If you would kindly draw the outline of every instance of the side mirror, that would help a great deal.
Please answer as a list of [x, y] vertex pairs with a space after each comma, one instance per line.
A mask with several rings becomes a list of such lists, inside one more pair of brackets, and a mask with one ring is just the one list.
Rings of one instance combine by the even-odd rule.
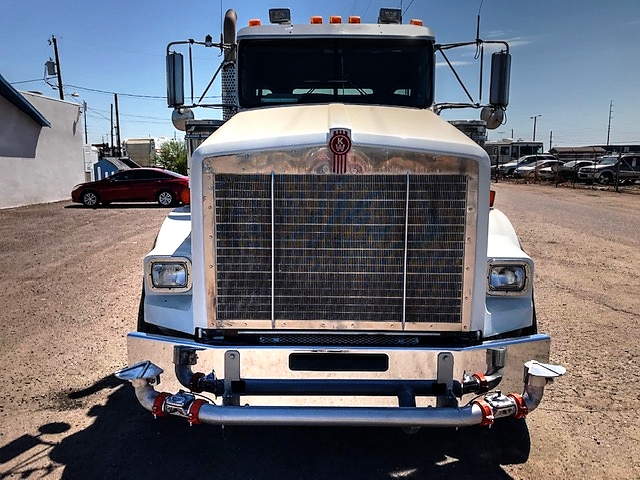
[[496, 107], [507, 108], [509, 97], [511, 54], [504, 52], [497, 52], [492, 54], [491, 63], [490, 105]]
[[175, 108], [184, 105], [184, 63], [183, 54], [176, 52], [168, 52], [166, 59], [167, 87], [167, 102], [169, 107]]

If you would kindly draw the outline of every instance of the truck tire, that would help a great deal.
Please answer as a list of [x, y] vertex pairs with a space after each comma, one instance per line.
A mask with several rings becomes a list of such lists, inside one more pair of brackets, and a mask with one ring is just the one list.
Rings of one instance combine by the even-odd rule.
[[599, 183], [605, 185], [611, 184], [613, 181], [613, 174], [610, 172], [603, 172], [599, 175], [598, 179]]
[[144, 286], [143, 284], [139, 305], [137, 323], [137, 331], [143, 333], [147, 333], [156, 334], [161, 333], [157, 326], [149, 323], [145, 322], [144, 315], [144, 301], [145, 297]]
[[[142, 285], [138, 311], [137, 326], [137, 331], [143, 333], [159, 333], [159, 328], [155, 325], [145, 322], [144, 315], [144, 308], [145, 294], [144, 281]], [[156, 236], [154, 239], [151, 250], [156, 247], [158, 237]]]
[[538, 333], [537, 322], [536, 313], [535, 302], [533, 302], [533, 312], [532, 325], [523, 329], [522, 330], [522, 335], [534, 335]]

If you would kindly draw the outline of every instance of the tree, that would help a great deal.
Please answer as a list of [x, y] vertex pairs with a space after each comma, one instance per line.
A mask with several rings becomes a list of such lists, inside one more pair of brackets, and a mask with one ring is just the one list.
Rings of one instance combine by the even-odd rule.
[[174, 140], [163, 143], [160, 149], [160, 153], [157, 156], [156, 163], [162, 167], [180, 174], [187, 175], [187, 151], [185, 142]]

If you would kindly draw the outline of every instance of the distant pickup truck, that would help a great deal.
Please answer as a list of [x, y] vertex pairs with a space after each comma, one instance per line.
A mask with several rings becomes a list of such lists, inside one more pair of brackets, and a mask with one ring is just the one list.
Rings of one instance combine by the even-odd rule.
[[582, 181], [591, 182], [597, 182], [601, 184], [614, 184], [617, 178], [618, 184], [633, 184], [636, 180], [640, 180], [640, 154], [627, 154], [620, 156], [605, 156], [595, 165], [580, 168], [578, 172], [578, 179]]

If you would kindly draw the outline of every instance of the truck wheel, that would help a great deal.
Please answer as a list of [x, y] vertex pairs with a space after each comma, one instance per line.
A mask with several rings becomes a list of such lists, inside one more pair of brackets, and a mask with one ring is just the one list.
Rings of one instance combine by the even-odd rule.
[[176, 199], [176, 197], [174, 193], [170, 191], [166, 190], [162, 191], [157, 194], [157, 202], [162, 206], [170, 206], [174, 204]]
[[533, 307], [533, 312], [532, 325], [521, 330], [521, 334], [524, 335], [534, 335], [538, 333], [537, 322], [535, 304], [534, 302]]
[[100, 198], [97, 192], [90, 190], [86, 190], [88, 191], [83, 192], [81, 199], [83, 204], [88, 207], [97, 207], [97, 206], [100, 202]]
[[599, 183], [605, 185], [607, 185], [613, 182], [613, 175], [609, 172], [603, 172], [598, 178]]
[[144, 301], [145, 297], [144, 286], [143, 284], [139, 305], [137, 324], [137, 331], [143, 333], [150, 333], [154, 334], [159, 333], [158, 327], [152, 324], [145, 322], [144, 317]]

